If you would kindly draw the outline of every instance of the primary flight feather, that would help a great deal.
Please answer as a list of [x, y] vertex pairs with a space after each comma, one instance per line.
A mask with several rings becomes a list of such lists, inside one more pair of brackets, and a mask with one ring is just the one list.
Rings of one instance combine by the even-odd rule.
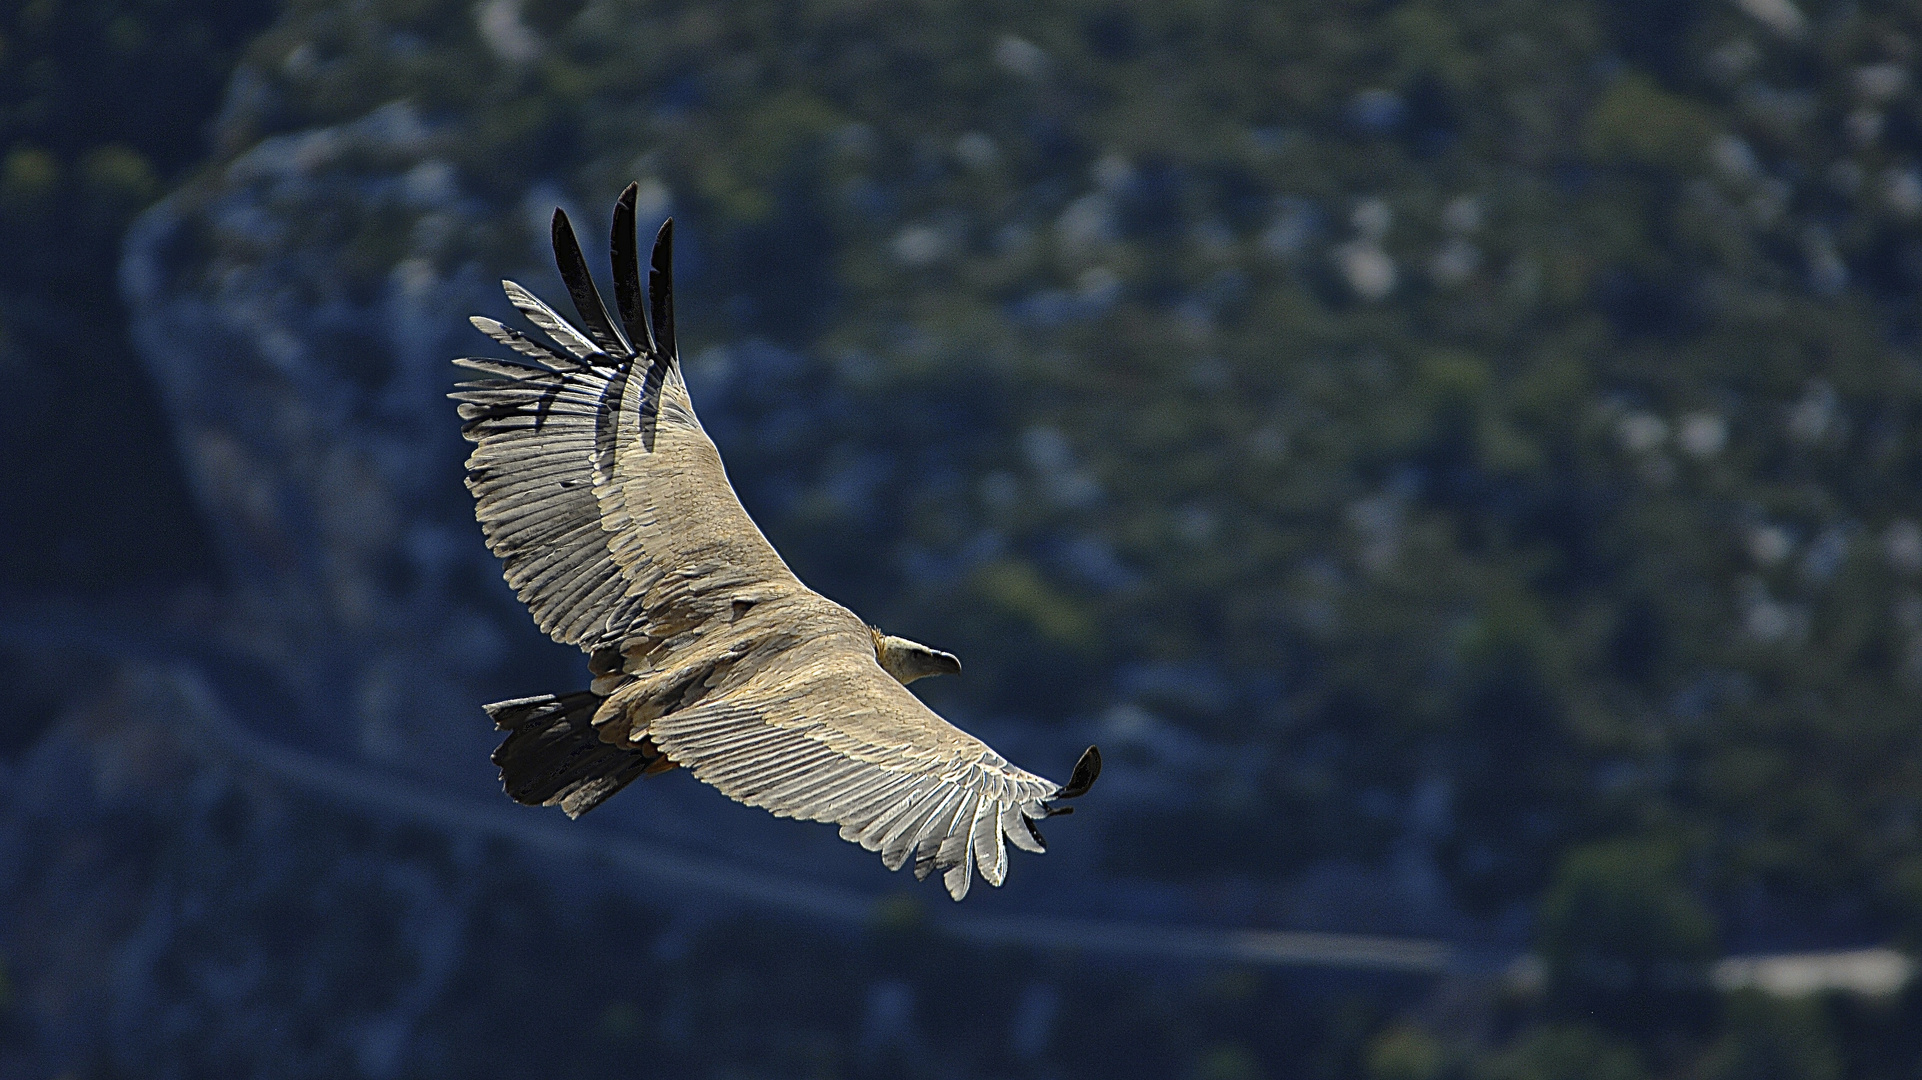
[[566, 215], [553, 218], [554, 253], [580, 322], [577, 327], [513, 281], [502, 283], [511, 303], [554, 343], [549, 345], [491, 319], [474, 317], [474, 326], [525, 360], [465, 358], [455, 362], [488, 377], [456, 389], [464, 436], [475, 444], [466, 473], [486, 541], [542, 631], [589, 654], [589, 689], [495, 703], [485, 708], [507, 736], [493, 755], [507, 793], [519, 802], [584, 814], [637, 777], [681, 766], [734, 799], [784, 816], [839, 824], [841, 836], [879, 854], [891, 870], [912, 861], [918, 879], [938, 870], [951, 897], [962, 899], [977, 869], [994, 886], [1005, 880], [1007, 843], [1037, 853], [1045, 848], [1035, 821], [1070, 810], [1058, 802], [1084, 793], [1099, 773], [1099, 753], [1089, 747], [1065, 787], [1021, 769], [931, 711], [905, 687], [919, 677], [961, 670], [954, 656], [881, 632], [800, 582], [746, 514], [693, 410], [675, 350], [671, 275], [672, 221], [660, 227], [643, 289], [636, 231], [634, 185], [616, 203], [611, 243], [616, 305], [606, 309]]

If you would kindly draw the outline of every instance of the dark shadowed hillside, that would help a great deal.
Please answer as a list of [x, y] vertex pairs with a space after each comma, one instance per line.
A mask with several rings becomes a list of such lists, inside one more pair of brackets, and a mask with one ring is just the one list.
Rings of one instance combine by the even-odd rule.
[[[1910, 944], [1922, 922], [1922, 99], [1915, 84], [1922, 15], [1880, 0], [867, 4], [374, 0], [194, 17], [130, 7], [52, 23], [38, 0], [5, 29], [5, 233], [37, 257], [10, 265], [6, 360], [26, 394], [14, 459], [44, 461], [8, 492], [25, 525], [5, 657], [22, 688], [0, 828], [5, 1070], [36, 1074], [458, 1076], [550, 1069], [650, 1075], [1344, 1077], [1900, 1077], [1922, 1066], [1922, 996], [1774, 998], [1709, 983], [1721, 955]], [[873, 898], [866, 929], [659, 885], [411, 818], [367, 788], [496, 801], [481, 702], [580, 685], [580, 659], [539, 639], [473, 527], [447, 359], [496, 351], [463, 317], [506, 314], [500, 276], [557, 296], [545, 225], [557, 204], [590, 236], [630, 179], [646, 222], [677, 218], [682, 349], [694, 398], [748, 508], [804, 580], [880, 625], [962, 655], [966, 677], [917, 685], [933, 706], [1057, 779], [1091, 740], [1108, 753], [1102, 785], [1004, 889], [966, 902], [994, 915], [1425, 936], [1495, 959], [1446, 978], [1157, 963], [968, 945], [940, 931], [938, 890], [889, 877], [825, 828], [765, 820], [677, 774], [640, 784], [582, 823], [755, 873]], [[361, 779], [318, 797], [223, 750], [212, 714]], [[157, 48], [181, 111], [159, 116], [128, 83]], [[1494, 973], [1527, 950], [1535, 979]]]

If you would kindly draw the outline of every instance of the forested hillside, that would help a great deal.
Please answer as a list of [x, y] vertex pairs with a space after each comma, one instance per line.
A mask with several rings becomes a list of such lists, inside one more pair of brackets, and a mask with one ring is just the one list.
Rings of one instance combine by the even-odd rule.
[[[463, 906], [435, 975], [376, 974], [422, 990], [385, 1058], [333, 1030], [313, 1036], [370, 1075], [464, 1075], [497, 1044], [625, 1071], [657, 1051], [673, 1075], [1049, 1075], [1479, 1077], [1899, 1077], [1922, 1067], [1922, 999], [1774, 1001], [1711, 991], [1704, 966], [1722, 953], [1915, 942], [1922, 916], [1922, 166], [1921, 11], [1892, 0], [1578, 0], [896, 4], [295, 0], [243, 51], [200, 166], [132, 229], [121, 273], [137, 340], [198, 507], [222, 585], [192, 661], [261, 695], [235, 706], [256, 730], [470, 791], [485, 784], [484, 699], [575, 687], [578, 660], [539, 644], [472, 529], [446, 358], [491, 350], [460, 317], [506, 310], [491, 283], [505, 274], [558, 295], [543, 249], [554, 204], [596, 236], [617, 191], [638, 178], [644, 218], [677, 218], [682, 348], [695, 401], [748, 508], [803, 579], [885, 628], [960, 654], [967, 675], [915, 689], [1024, 763], [1058, 776], [1089, 741], [1108, 753], [1108, 775], [1044, 861], [1016, 866], [1010, 908], [1442, 937], [1542, 955], [1538, 991], [1196, 971], [1100, 973], [1059, 958], [979, 954], [894, 926], [853, 945], [730, 914], [601, 944], [595, 927], [651, 921], [629, 899], [570, 924], [570, 887], [536, 887], [509, 857], [285, 807], [230, 776], [202, 781], [227, 795], [116, 804], [202, 870], [125, 873], [249, 912], [261, 957], [313, 956], [269, 931], [271, 903], [209, 851], [235, 844], [288, 891], [352, 865], [408, 867]], [[665, 784], [616, 821], [742, 853], [772, 835]], [[133, 676], [80, 727], [36, 712], [20, 776], [90, 769], [75, 731], [146, 723]], [[0, 196], [79, 228], [34, 180], [66, 159], [12, 128]], [[41, 1026], [130, 1069], [150, 1039], [202, 1073], [157, 1010], [114, 1045], [71, 1016]], [[100, 199], [146, 199], [155, 168], [111, 148], [75, 158]], [[765, 857], [773, 864], [887, 889], [855, 855], [810, 839]], [[115, 878], [0, 878], [22, 910]], [[132, 1000], [214, 992], [157, 962]], [[236, 993], [264, 1017], [307, 1000], [269, 979]], [[16, 846], [59, 809], [43, 792], [9, 809]], [[524, 1024], [517, 971], [553, 990], [537, 1013], [579, 1035]], [[221, 1075], [253, 1075], [271, 1058], [236, 1048]], [[64, 652], [17, 647], [43, 673]], [[318, 961], [313, 986], [356, 978]]]

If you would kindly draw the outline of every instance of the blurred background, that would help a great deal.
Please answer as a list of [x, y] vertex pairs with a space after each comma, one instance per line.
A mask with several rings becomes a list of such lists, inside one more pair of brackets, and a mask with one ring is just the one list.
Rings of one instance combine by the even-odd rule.
[[[1922, 994], [1905, 981], [1922, 916], [1922, 13], [1900, 0], [1055, 0], [1015, 3], [566, 0], [14, 0], [0, 19], [0, 368], [8, 391], [0, 522], [0, 1077], [547, 1077], [551, 1076], [1841, 1080], [1922, 1076]], [[917, 684], [931, 704], [1031, 769], [1062, 779], [1083, 745], [1102, 745], [1108, 772], [1052, 845], [958, 907], [817, 826], [772, 820], [675, 773], [641, 782], [579, 823], [499, 795], [481, 702], [582, 686], [582, 658], [539, 637], [481, 543], [462, 478], [451, 356], [499, 353], [463, 317], [506, 316], [502, 275], [556, 296], [545, 222], [557, 204], [592, 238], [631, 179], [644, 223], [677, 217], [681, 342], [694, 398], [748, 508], [803, 579], [882, 626], [963, 656], [966, 676]]]

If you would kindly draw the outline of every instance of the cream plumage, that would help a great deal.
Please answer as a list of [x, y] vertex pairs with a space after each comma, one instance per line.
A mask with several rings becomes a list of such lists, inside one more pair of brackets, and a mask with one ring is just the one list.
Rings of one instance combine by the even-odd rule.
[[783, 816], [830, 822], [896, 870], [912, 858], [917, 878], [938, 870], [955, 900], [964, 897], [976, 868], [994, 886], [1005, 879], [1007, 842], [1030, 852], [1044, 850], [1035, 820], [1069, 811], [1057, 801], [1085, 793], [1099, 772], [1100, 756], [1091, 746], [1065, 787], [1018, 768], [926, 707], [904, 684], [924, 675], [960, 671], [953, 656], [879, 632], [799, 581], [745, 513], [692, 407], [675, 352], [671, 287], [671, 222], [661, 226], [643, 299], [632, 185], [616, 204], [612, 242], [618, 324], [603, 304], [565, 214], [553, 217], [553, 248], [581, 323], [577, 328], [515, 282], [503, 282], [509, 299], [558, 349], [487, 318], [473, 318], [475, 327], [535, 364], [487, 359], [455, 361], [490, 378], [461, 384], [455, 394], [472, 450], [467, 480], [488, 545], [503, 560], [505, 576], [544, 632], [589, 654], [590, 690], [496, 703], [486, 708], [507, 736], [495, 753], [507, 793], [518, 801], [583, 814], [641, 775], [682, 765], [732, 798]]

